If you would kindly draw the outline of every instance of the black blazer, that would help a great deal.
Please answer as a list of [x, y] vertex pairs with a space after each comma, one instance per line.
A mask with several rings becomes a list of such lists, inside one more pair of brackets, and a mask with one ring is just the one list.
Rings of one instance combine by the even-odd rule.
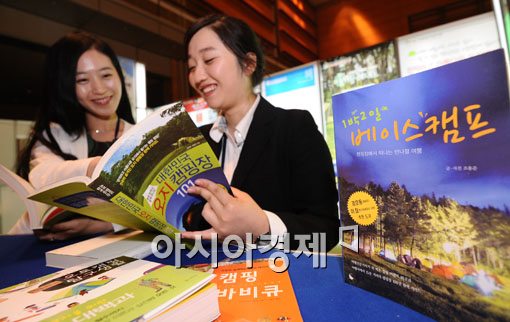
[[[339, 224], [337, 203], [338, 199], [331, 156], [327, 146], [310, 113], [302, 110], [286, 110], [272, 106], [268, 101], [261, 97], [245, 140], [238, 164], [233, 175], [231, 185], [249, 194], [261, 208], [277, 214], [285, 224], [291, 236], [291, 247], [296, 248], [298, 244], [292, 236], [296, 234], [310, 234], [314, 232], [325, 232], [327, 239], [327, 250], [337, 244], [339, 236]], [[208, 134], [212, 124], [200, 128], [216, 154], [220, 155], [220, 144], [213, 141]]]

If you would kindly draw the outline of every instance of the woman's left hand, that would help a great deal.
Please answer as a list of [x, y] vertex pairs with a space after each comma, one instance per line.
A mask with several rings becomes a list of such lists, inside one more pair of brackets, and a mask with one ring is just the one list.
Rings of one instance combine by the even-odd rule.
[[217, 233], [220, 240], [225, 238], [230, 235], [236, 235], [246, 240], [246, 233], [253, 233], [253, 241], [259, 236], [269, 231], [269, 222], [265, 213], [251, 197], [246, 193], [233, 187], [232, 189], [234, 196], [230, 195], [224, 187], [206, 179], [197, 179], [194, 187], [189, 188], [188, 193], [199, 195], [207, 201], [203, 209], [202, 214], [204, 218], [213, 228], [203, 231], [191, 232], [193, 231], [182, 232], [180, 237], [192, 239], [197, 235], [210, 239], [212, 233]]
[[111, 223], [86, 217], [79, 217], [58, 223], [45, 230], [36, 230], [34, 232], [39, 239], [48, 241], [59, 240], [63, 240], [78, 236], [100, 233], [106, 233], [114, 230]]

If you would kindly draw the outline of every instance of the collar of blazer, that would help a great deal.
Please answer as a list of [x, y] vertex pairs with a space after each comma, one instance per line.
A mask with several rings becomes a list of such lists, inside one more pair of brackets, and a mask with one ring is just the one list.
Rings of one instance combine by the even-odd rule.
[[[275, 107], [262, 97], [256, 110], [251, 124], [235, 171], [232, 180], [231, 185], [235, 187], [241, 187], [249, 172], [265, 149], [274, 131], [272, 124], [275, 118]], [[200, 128], [215, 154], [219, 158], [221, 147], [220, 143], [216, 142], [210, 138], [209, 134], [212, 124], [208, 124]]]
[[231, 185], [235, 187], [241, 187], [248, 174], [259, 158], [264, 152], [265, 148], [273, 134], [274, 129], [271, 125], [274, 120], [274, 108], [268, 101], [261, 97], [259, 104], [256, 110], [251, 124], [236, 168], [233, 176]]

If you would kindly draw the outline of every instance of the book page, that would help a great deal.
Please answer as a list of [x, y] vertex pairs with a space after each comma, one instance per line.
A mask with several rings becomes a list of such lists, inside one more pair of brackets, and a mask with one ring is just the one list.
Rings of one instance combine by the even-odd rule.
[[30, 183], [7, 168], [0, 163], [0, 180], [13, 190], [19, 197], [23, 202], [29, 215], [29, 219], [30, 223], [32, 229], [36, 229], [41, 228], [40, 219], [43, 215], [48, 206], [32, 200], [28, 199], [28, 196], [34, 192], [34, 189]]
[[[79, 214], [85, 215], [93, 218], [118, 224], [131, 228], [135, 228], [145, 230], [153, 230], [150, 226], [132, 215], [124, 209], [113, 203], [103, 196], [89, 187], [86, 182], [91, 180], [87, 177], [75, 177], [47, 187], [42, 191], [30, 196], [31, 199], [35, 200]], [[41, 225], [44, 226], [50, 218], [47, 212], [41, 219]], [[75, 181], [77, 179], [82, 181]]]

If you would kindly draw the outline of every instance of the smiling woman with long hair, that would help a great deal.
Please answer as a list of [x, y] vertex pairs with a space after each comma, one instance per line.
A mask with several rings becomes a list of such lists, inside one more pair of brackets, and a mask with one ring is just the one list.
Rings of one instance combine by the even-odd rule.
[[[49, 184], [75, 176], [91, 175], [100, 157], [123, 132], [134, 122], [121, 68], [115, 53], [105, 42], [85, 32], [73, 32], [63, 37], [50, 47], [46, 60], [44, 75], [44, 99], [27, 145], [19, 160], [17, 173], [26, 179], [37, 189]], [[74, 236], [111, 231], [113, 227], [110, 223], [83, 217], [78, 217], [65, 222], [58, 223], [46, 230], [35, 231], [37, 235], [44, 240], [64, 239]], [[9, 233], [31, 233], [26, 212]]]

